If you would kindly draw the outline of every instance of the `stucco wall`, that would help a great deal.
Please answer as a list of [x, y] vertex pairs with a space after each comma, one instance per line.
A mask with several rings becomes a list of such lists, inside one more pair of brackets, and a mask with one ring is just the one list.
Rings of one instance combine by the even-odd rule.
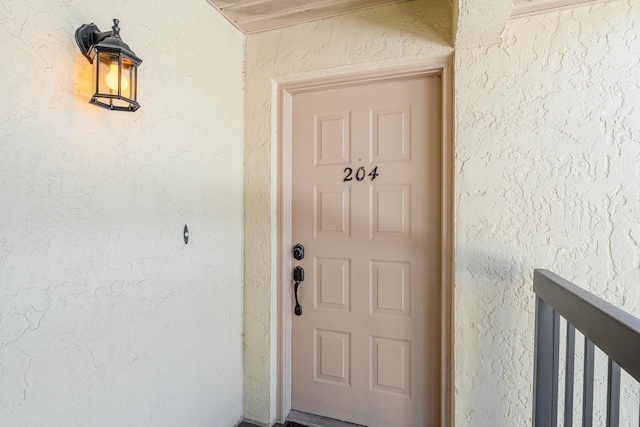
[[[509, 426], [530, 424], [534, 301], [531, 285], [533, 267], [549, 268], [639, 315], [640, 291], [635, 285], [640, 281], [640, 138], [638, 69], [639, 1], [615, 2], [509, 21], [499, 43], [456, 51], [455, 270], [455, 405], [456, 426]], [[446, 30], [447, 12], [435, 13], [416, 2], [340, 17], [248, 37], [247, 50], [245, 210], [246, 249], [245, 332], [245, 416], [266, 422], [274, 417], [276, 290], [274, 269], [276, 188], [275, 83], [422, 61], [451, 52]]]
[[451, 4], [446, 0], [435, 2], [408, 2], [272, 31], [247, 37], [246, 56], [245, 225], [245, 417], [267, 424], [275, 418], [276, 367], [277, 287], [276, 279], [277, 231], [277, 160], [275, 156], [278, 142], [276, 131], [277, 106], [275, 89], [277, 83], [351, 72], [422, 62], [452, 54], [450, 39]]
[[[456, 421], [459, 426], [524, 426], [531, 422], [534, 298], [531, 289], [533, 268], [548, 268], [622, 307], [640, 315], [640, 87], [637, 82], [640, 77], [640, 3], [635, 0], [608, 3], [509, 21], [500, 44], [456, 51], [456, 188], [455, 329]], [[597, 425], [604, 424], [602, 407]]]
[[477, 46], [492, 44], [499, 40], [509, 17], [514, 0], [454, 0], [452, 5], [453, 13], [453, 41], [455, 48]]
[[[242, 256], [243, 36], [202, 0], [188, 0], [177, 2], [72, 0], [0, 1], [0, 288], [0, 426], [231, 426], [242, 417]], [[91, 66], [77, 49], [73, 33], [80, 24], [94, 22], [105, 32], [112, 26], [111, 18], [120, 18], [121, 36], [141, 58], [139, 101], [143, 107], [136, 113], [111, 112], [88, 104]], [[183, 244], [182, 229], [187, 223], [192, 235], [188, 245]]]

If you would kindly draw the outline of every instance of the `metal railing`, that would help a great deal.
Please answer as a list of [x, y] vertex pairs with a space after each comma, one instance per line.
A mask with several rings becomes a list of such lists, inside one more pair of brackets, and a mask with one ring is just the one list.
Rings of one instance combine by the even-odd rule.
[[536, 311], [533, 423], [535, 427], [556, 427], [558, 423], [558, 404], [560, 357], [560, 316], [567, 321], [566, 336], [564, 398], [564, 426], [573, 426], [573, 412], [575, 353], [575, 335], [577, 330], [584, 335], [584, 360], [582, 389], [582, 427], [591, 427], [593, 423], [594, 370], [595, 346], [608, 356], [606, 411], [606, 427], [619, 426], [620, 416], [620, 399], [621, 367], [636, 380], [640, 382], [640, 320], [551, 272], [546, 270], [535, 270], [533, 289], [537, 296]]

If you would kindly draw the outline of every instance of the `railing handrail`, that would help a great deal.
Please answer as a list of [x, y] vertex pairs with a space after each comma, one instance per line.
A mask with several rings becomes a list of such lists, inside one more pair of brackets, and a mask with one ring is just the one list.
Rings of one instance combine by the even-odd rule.
[[534, 270], [534, 292], [564, 318], [634, 378], [640, 382], [640, 320], [634, 316], [547, 270], [538, 269]]

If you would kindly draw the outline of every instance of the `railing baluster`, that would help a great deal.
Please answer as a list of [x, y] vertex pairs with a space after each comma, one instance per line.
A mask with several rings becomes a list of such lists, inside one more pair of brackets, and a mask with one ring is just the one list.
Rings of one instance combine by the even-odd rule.
[[553, 356], [552, 385], [553, 383], [552, 392], [552, 411], [551, 418], [552, 426], [557, 427], [558, 423], [558, 403], [559, 381], [559, 369], [560, 347], [560, 315], [554, 309], [553, 314]]
[[584, 360], [583, 383], [583, 427], [592, 427], [593, 417], [593, 402], [594, 380], [594, 366], [595, 348], [593, 343], [589, 339], [585, 337]]
[[574, 382], [574, 371], [575, 349], [575, 327], [571, 324], [567, 322], [566, 353], [565, 391], [564, 422], [565, 427], [573, 427], [573, 404]]
[[619, 422], [620, 397], [621, 381], [621, 373], [620, 366], [610, 358], [608, 360], [608, 375], [607, 398], [607, 427], [619, 427]]
[[535, 361], [534, 405], [533, 414], [533, 425], [537, 427], [557, 426], [558, 365], [559, 353], [559, 315], [546, 303], [538, 297], [536, 306]]

